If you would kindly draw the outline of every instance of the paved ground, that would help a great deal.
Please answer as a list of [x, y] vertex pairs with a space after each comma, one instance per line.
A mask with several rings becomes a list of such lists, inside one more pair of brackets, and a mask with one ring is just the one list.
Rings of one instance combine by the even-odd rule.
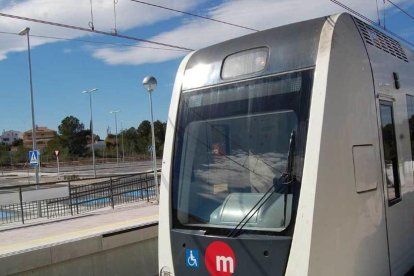
[[130, 228], [149, 223], [158, 222], [158, 205], [150, 203], [135, 203], [133, 204], [123, 205], [117, 206], [114, 210], [110, 209], [102, 210], [77, 217], [72, 217], [57, 221], [50, 221], [41, 223], [22, 226], [17, 224], [4, 227], [0, 227], [0, 258], [9, 255], [11, 255], [26, 251], [51, 245], [60, 244], [72, 240], [76, 240], [87, 237]]

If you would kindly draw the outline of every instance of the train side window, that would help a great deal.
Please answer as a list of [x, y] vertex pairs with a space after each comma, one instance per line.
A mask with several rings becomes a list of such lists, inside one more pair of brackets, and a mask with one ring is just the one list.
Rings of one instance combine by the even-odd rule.
[[393, 205], [401, 200], [400, 186], [400, 182], [398, 166], [398, 158], [396, 140], [395, 131], [395, 127], [393, 113], [393, 107], [391, 102], [380, 101], [380, 112], [382, 133], [385, 168], [387, 189], [389, 205]]
[[412, 159], [414, 162], [414, 96], [408, 95], [406, 97], [407, 103], [407, 107], [409, 130], [410, 134], [411, 146]]

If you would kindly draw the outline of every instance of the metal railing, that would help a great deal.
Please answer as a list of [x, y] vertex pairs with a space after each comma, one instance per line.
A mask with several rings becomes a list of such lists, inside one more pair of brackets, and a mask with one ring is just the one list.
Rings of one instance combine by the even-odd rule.
[[[148, 201], [156, 199], [156, 192], [154, 180], [154, 175], [151, 171], [132, 175], [105, 177], [101, 181], [90, 184], [81, 184], [86, 180], [77, 180], [73, 181], [39, 184], [41, 189], [49, 189], [59, 187], [67, 187], [68, 191], [68, 195], [63, 197], [50, 198], [31, 201], [25, 201], [25, 193], [36, 191], [32, 185], [28, 185], [4, 187], [0, 187], [0, 196], [4, 198], [15, 198], [16, 203], [2, 204], [0, 197], [0, 225], [8, 223], [19, 222], [25, 223], [27, 221], [42, 218], [55, 218], [80, 214], [107, 207], [113, 208], [117, 205], [139, 201]], [[41, 207], [39, 213], [38, 206], [39, 201]]]

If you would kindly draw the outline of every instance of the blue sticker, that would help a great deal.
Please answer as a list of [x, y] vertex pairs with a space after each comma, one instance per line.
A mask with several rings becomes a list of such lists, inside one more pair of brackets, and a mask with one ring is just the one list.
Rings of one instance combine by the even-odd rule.
[[186, 249], [186, 266], [190, 268], [198, 268], [199, 266], [199, 260], [200, 262], [199, 255], [199, 251], [194, 249]]

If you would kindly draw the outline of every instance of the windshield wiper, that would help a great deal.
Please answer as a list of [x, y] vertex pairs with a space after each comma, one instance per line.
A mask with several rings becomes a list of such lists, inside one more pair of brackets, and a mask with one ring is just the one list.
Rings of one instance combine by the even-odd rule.
[[228, 237], [236, 237], [241, 231], [248, 222], [268, 200], [273, 194], [273, 192], [284, 192], [284, 223], [286, 228], [287, 205], [288, 193], [290, 193], [291, 185], [296, 179], [292, 172], [293, 172], [294, 159], [295, 143], [295, 132], [296, 131], [292, 130], [290, 137], [289, 147], [286, 172], [282, 174], [264, 194], [236, 226], [228, 235]]

